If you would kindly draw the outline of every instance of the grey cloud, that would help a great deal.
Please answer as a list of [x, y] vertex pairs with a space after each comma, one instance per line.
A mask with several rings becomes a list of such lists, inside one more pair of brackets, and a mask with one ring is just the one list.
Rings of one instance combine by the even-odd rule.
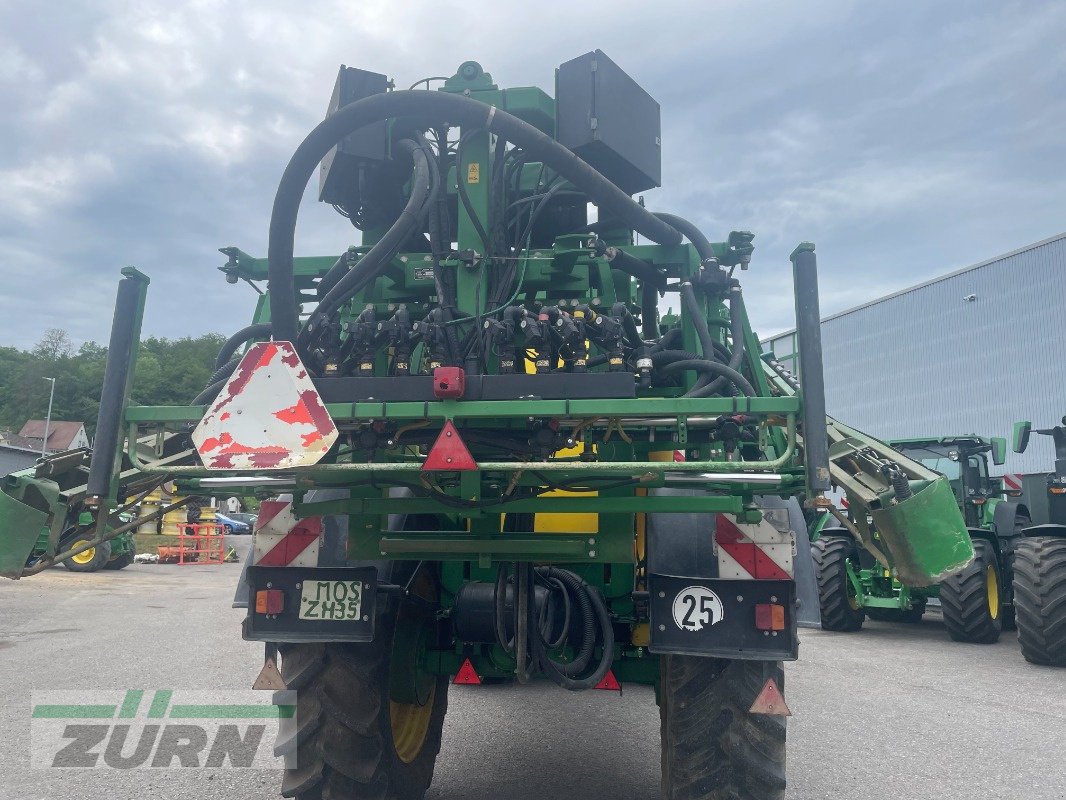
[[[0, 176], [0, 342], [28, 346], [48, 327], [67, 327], [76, 341], [106, 338], [118, 268], [131, 262], [153, 276], [146, 333], [171, 336], [233, 330], [248, 318], [254, 299], [247, 287], [228, 287], [216, 270], [224, 244], [262, 255], [275, 183], [298, 140], [321, 118], [340, 62], [387, 72], [404, 86], [425, 75], [447, 74], [468, 57], [481, 61], [502, 85], [552, 85], [555, 64], [598, 46], [606, 51], [663, 103], [664, 188], [648, 193], [648, 204], [690, 217], [716, 239], [740, 227], [756, 231], [756, 259], [744, 279], [752, 321], [763, 334], [791, 326], [790, 250], [804, 238], [819, 243], [824, 309], [828, 313], [1062, 230], [1066, 63], [1066, 9], [1059, 3], [723, 2], [502, 3], [498, 2], [236, 2], [146, 3], [105, 1], [57, 4], [17, 2], [0, 5]], [[353, 241], [354, 230], [307, 194], [296, 243], [303, 253], [337, 253]]]

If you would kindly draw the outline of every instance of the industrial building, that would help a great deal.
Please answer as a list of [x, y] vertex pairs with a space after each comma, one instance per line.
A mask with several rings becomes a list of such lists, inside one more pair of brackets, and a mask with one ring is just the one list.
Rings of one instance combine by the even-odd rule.
[[[847, 424], [884, 439], [965, 434], [1009, 437], [1015, 420], [1031, 419], [1035, 428], [1052, 426], [1066, 414], [1066, 237], [1064, 233], [824, 318], [821, 326], [828, 413]], [[1025, 454], [1009, 452], [1006, 465], [997, 469], [996, 474], [1042, 475], [1052, 468], [1054, 453], [1050, 437], [1034, 435]], [[795, 372], [802, 369], [797, 363], [794, 329], [763, 340], [763, 348]], [[1026, 495], [1037, 518], [1044, 498], [1043, 478], [1025, 480]]]

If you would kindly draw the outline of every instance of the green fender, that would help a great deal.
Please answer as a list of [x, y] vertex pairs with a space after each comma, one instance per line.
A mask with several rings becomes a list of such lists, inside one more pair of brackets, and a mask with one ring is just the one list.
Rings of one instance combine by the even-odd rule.
[[904, 501], [870, 512], [874, 525], [901, 582], [911, 587], [923, 587], [935, 584], [966, 566], [974, 558], [974, 551], [965, 522], [947, 478], [940, 477]]

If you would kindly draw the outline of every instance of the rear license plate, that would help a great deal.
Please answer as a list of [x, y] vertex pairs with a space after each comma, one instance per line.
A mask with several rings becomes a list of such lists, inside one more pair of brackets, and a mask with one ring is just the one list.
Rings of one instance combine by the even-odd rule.
[[304, 620], [350, 621], [360, 619], [362, 612], [362, 596], [364, 588], [361, 581], [340, 581], [304, 580], [302, 588], [298, 618]]
[[[247, 568], [248, 613], [243, 630], [246, 640], [284, 642], [340, 641], [368, 642], [374, 639], [377, 592], [377, 569], [373, 567], [332, 567], [326, 568], [262, 567], [251, 565]], [[255, 612], [256, 592], [265, 589], [281, 590], [283, 597], [281, 613], [267, 614]]]

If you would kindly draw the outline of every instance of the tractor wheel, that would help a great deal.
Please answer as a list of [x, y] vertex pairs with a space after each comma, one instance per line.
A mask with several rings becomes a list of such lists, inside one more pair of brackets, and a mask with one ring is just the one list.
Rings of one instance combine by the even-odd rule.
[[[285, 770], [281, 795], [306, 800], [381, 800], [421, 800], [430, 785], [439, 748], [447, 703], [448, 677], [421, 674], [418, 646], [422, 632], [432, 627], [432, 618], [408, 600], [397, 609], [397, 599], [380, 596], [374, 642], [367, 643], [326, 643], [281, 645], [282, 674], [288, 688], [297, 691], [297, 731], [294, 744], [280, 745], [279, 750], [295, 750], [296, 768]], [[405, 684], [409, 696], [398, 702], [396, 684]]]
[[872, 620], [892, 623], [919, 624], [922, 620], [926, 609], [924, 605], [908, 609], [901, 609], [877, 608], [869, 607], [865, 609], [866, 615]]
[[669, 655], [661, 658], [660, 719], [661, 723], [662, 797], [666, 800], [783, 800], [785, 789], [785, 717], [749, 713], [748, 708], [769, 677], [774, 677], [783, 691], [783, 670], [780, 662], [774, 663]]
[[981, 539], [973, 539], [975, 559], [958, 574], [941, 581], [939, 593], [945, 625], [952, 639], [960, 642], [990, 644], [998, 641], [1002, 628], [1001, 600], [1002, 596], [1000, 571], [996, 553], [991, 543]]
[[1023, 655], [1030, 663], [1053, 666], [1066, 666], [1066, 539], [1047, 537], [1036, 537], [1020, 540], [1015, 551], [1014, 572], [1014, 590], [1018, 635]]
[[103, 568], [109, 570], [121, 570], [128, 566], [134, 562], [134, 555], [132, 551], [128, 551], [118, 556], [117, 556], [106, 563]]
[[865, 616], [865, 611], [858, 601], [856, 593], [846, 571], [849, 561], [855, 569], [858, 565], [858, 554], [854, 541], [848, 536], [826, 535], [815, 541], [812, 546], [818, 583], [821, 623], [823, 629], [836, 632], [848, 632], [861, 630]]
[[[110, 561], [111, 547], [110, 542], [104, 542], [67, 558], [63, 563], [68, 570], [76, 572], [94, 572], [103, 568]], [[76, 539], [64, 545], [65, 550], [79, 546], [89, 539]]]

